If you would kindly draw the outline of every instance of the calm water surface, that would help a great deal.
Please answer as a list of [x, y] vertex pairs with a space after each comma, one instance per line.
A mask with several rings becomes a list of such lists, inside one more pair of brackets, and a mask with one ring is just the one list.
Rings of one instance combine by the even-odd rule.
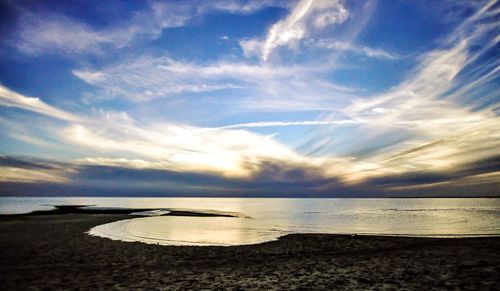
[[249, 244], [272, 240], [282, 235], [290, 233], [351, 233], [385, 235], [428, 236], [483, 236], [500, 235], [500, 199], [469, 198], [455, 199], [432, 199], [428, 198], [416, 199], [284, 199], [262, 198], [112, 198], [78, 197], [65, 198], [4, 197], [0, 199], [0, 213], [20, 213], [43, 209], [50, 209], [52, 204], [88, 204], [105, 207], [150, 208], [170, 208], [194, 210], [208, 210], [240, 212], [249, 218], [205, 217], [149, 217], [128, 219], [94, 227], [89, 234], [125, 241], [136, 241], [167, 245], [230, 245]]

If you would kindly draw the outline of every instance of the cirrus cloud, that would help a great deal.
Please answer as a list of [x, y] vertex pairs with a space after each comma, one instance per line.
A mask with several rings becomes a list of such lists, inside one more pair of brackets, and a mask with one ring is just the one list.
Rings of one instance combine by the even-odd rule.
[[266, 61], [274, 49], [283, 46], [292, 46], [298, 41], [308, 36], [313, 29], [321, 29], [327, 26], [344, 22], [349, 17], [349, 12], [340, 1], [334, 0], [301, 0], [295, 7], [289, 15], [284, 19], [274, 24], [269, 30], [265, 39], [255, 39], [243, 40], [240, 44], [246, 56], [250, 56], [254, 54], [259, 55], [262, 60]]

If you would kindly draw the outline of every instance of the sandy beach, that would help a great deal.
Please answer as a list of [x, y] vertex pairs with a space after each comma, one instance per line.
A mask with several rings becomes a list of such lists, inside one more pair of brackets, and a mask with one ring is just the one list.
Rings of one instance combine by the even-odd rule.
[[0, 218], [0, 290], [61, 290], [131, 289], [164, 290], [189, 289], [334, 289], [392, 289], [427, 290], [431, 289], [500, 290], [500, 237], [486, 238], [445, 239], [331, 235], [327, 234], [300, 234], [284, 236], [277, 241], [255, 245], [228, 247], [178, 247], [114, 241], [84, 234], [93, 226], [130, 217], [122, 214], [60, 214]]

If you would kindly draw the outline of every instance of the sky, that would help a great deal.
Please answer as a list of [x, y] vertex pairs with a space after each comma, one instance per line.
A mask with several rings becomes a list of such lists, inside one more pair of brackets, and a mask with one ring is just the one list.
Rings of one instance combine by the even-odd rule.
[[196, 1], [49, 1], [1, 0], [0, 8], [0, 195], [113, 196], [229, 196], [252, 197], [397, 197], [500, 196], [500, 93], [499, 22], [500, 4], [496, 1], [445, 0], [441, 1], [358, 1], [326, 0], [254, 1], [232, 0]]

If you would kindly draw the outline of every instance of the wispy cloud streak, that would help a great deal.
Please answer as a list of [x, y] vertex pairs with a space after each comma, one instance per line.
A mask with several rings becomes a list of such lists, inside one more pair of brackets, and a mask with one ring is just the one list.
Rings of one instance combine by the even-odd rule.
[[[355, 180], [387, 175], [425, 171], [450, 171], [464, 164], [498, 155], [500, 146], [500, 135], [496, 128], [500, 128], [500, 120], [492, 107], [473, 111], [474, 106], [460, 103], [463, 98], [462, 93], [477, 94], [473, 91], [489, 86], [498, 92], [498, 86], [481, 81], [485, 75], [490, 81], [499, 77], [497, 68], [474, 62], [496, 44], [497, 40], [489, 38], [492, 31], [498, 29], [498, 24], [492, 25], [483, 20], [498, 12], [491, 11], [493, 1], [480, 10], [457, 29], [445, 44], [445, 48], [433, 51], [424, 56], [419, 66], [399, 85], [387, 92], [371, 98], [357, 100], [343, 112], [352, 119], [363, 119], [368, 121], [361, 126], [351, 129], [356, 132], [357, 148], [348, 153], [355, 159], [345, 176], [345, 180]], [[327, 128], [318, 129], [317, 141], [325, 151], [348, 141], [332, 139], [333, 133]], [[484, 75], [472, 75], [468, 73], [471, 67], [479, 67], [488, 69]], [[393, 137], [396, 141], [392, 143], [384, 143], [384, 137]], [[483, 48], [479, 51], [471, 49], [480, 42]], [[468, 84], [482, 82], [482, 86], [471, 88]], [[368, 144], [371, 148], [358, 145]], [[377, 141], [379, 146], [373, 146]]]
[[15, 159], [0, 155], [0, 183], [41, 183], [39, 182], [61, 184], [71, 182], [69, 177], [72, 173], [76, 173], [72, 166], [64, 167], [55, 163], [43, 163], [26, 161]]
[[[272, 138], [241, 130], [212, 130], [174, 123], [143, 125], [139, 126], [136, 121], [124, 113], [103, 112], [78, 118], [70, 118], [72, 115], [64, 111], [50, 107], [45, 111], [47, 105], [35, 98], [38, 107], [22, 106], [23, 109], [37, 112], [40, 111], [46, 115], [60, 118], [67, 122], [66, 126], [55, 128], [55, 132], [51, 132], [52, 137], [65, 144], [76, 146], [92, 151], [101, 156], [78, 159], [91, 163], [99, 163], [105, 165], [117, 165], [138, 168], [146, 168], [165, 169], [176, 171], [215, 173], [226, 176], [248, 177], [259, 171], [261, 164], [267, 161], [273, 161], [289, 164], [299, 164], [314, 167], [320, 162], [302, 156], [291, 149], [273, 140]], [[32, 100], [5, 88], [5, 91], [21, 100]], [[122, 158], [115, 158], [115, 154], [120, 154]]]
[[350, 52], [356, 54], [365, 56], [371, 58], [391, 60], [397, 60], [403, 58], [398, 54], [380, 49], [363, 46], [355, 45], [348, 42], [329, 39], [319, 39], [321, 40], [307, 42], [308, 46], [317, 48], [321, 48], [343, 52]]
[[68, 112], [58, 109], [44, 102], [36, 97], [27, 97], [17, 93], [9, 89], [4, 86], [0, 85], [0, 105], [10, 107], [16, 107], [46, 115], [55, 118], [67, 121], [76, 121], [80, 119], [77, 116]]
[[249, 89], [257, 87], [266, 90], [270, 90], [269, 82], [284, 80], [288, 80], [293, 77], [324, 70], [323, 68], [311, 68], [302, 66], [290, 67], [285, 67], [236, 63], [218, 62], [202, 65], [179, 61], [163, 56], [158, 57], [146, 55], [130, 61], [123, 60], [118, 64], [114, 64], [101, 69], [80, 69], [72, 71], [74, 75], [88, 83], [110, 92], [110, 94], [138, 102], [147, 101], [163, 97], [169, 97], [175, 94], [209, 92], [227, 89], [237, 89], [242, 88]]
[[186, 1], [178, 2], [148, 1], [147, 7], [131, 13], [130, 17], [125, 18], [115, 25], [111, 25], [101, 28], [94, 27], [81, 20], [55, 13], [42, 13], [28, 10], [24, 7], [16, 5], [18, 14], [18, 22], [12, 40], [14, 46], [24, 53], [29, 55], [60, 54], [70, 56], [85, 54], [92, 54], [103, 55], [109, 49], [118, 49], [130, 46], [135, 43], [153, 40], [161, 36], [162, 32], [166, 29], [183, 26], [194, 18], [215, 11], [221, 11], [229, 13], [250, 13], [268, 6], [282, 6], [278, 1], [262, 1], [246, 3], [245, 1], [231, 0], [218, 1]]
[[[148, 7], [114, 24], [94, 26], [72, 17], [29, 13], [21, 15], [15, 47], [32, 56], [51, 54], [72, 58], [71, 67], [64, 67], [64, 73], [72, 72], [71, 80], [89, 92], [78, 92], [107, 100], [99, 104], [70, 99], [58, 100], [56, 96], [47, 100], [26, 96], [0, 85], [0, 111], [8, 113], [0, 118], [1, 136], [8, 140], [1, 147], [10, 152], [19, 143], [32, 145], [33, 152], [67, 158], [70, 173], [65, 176], [63, 166], [36, 167], [23, 164], [0, 164], [0, 182], [70, 184], [82, 177], [101, 184], [99, 176], [108, 171], [117, 175], [104, 182], [105, 187], [112, 187], [124, 172], [132, 178], [127, 185], [146, 184], [148, 174], [155, 175], [158, 189], [176, 185], [176, 177], [186, 177], [185, 189], [202, 188], [205, 180], [214, 189], [227, 182], [240, 190], [262, 188], [277, 190], [284, 184], [327, 194], [332, 189], [359, 189], [403, 191], [495, 183], [498, 174], [493, 161], [500, 153], [499, 87], [500, 61], [495, 58], [498, 48], [498, 1], [491, 1], [457, 26], [447, 39], [432, 40], [433, 51], [405, 56], [384, 46], [370, 46], [358, 35], [365, 22], [351, 23], [372, 11], [375, 4], [357, 6], [351, 2], [302, 0], [295, 2], [198, 1], [198, 6], [175, 2], [149, 2]], [[264, 30], [265, 36], [259, 38], [254, 34], [239, 38], [232, 35], [223, 41], [217, 36], [217, 44], [232, 52], [230, 56], [213, 53], [209, 59], [181, 59], [166, 48], [151, 47], [140, 49], [138, 45], [161, 37], [165, 29], [184, 26], [199, 16], [215, 12], [243, 14], [241, 19], [267, 6], [287, 7], [288, 14]], [[388, 77], [392, 83], [366, 85], [364, 81], [385, 80], [384, 74], [400, 66], [408, 66], [403, 79]], [[126, 46], [131, 52], [112, 56], [108, 54]], [[48, 96], [51, 92], [29, 88], [28, 92], [43, 92], [38, 96]], [[52, 92], [67, 91], [68, 84]], [[291, 143], [290, 133], [299, 132]], [[277, 11], [265, 11], [266, 18]], [[161, 179], [168, 176], [170, 180], [162, 184]], [[258, 134], [267, 131], [277, 135]], [[209, 18], [221, 17], [213, 13]], [[15, 79], [5, 83], [16, 84]]]
[[282, 121], [260, 122], [254, 122], [235, 124], [218, 127], [212, 128], [210, 129], [225, 129], [246, 128], [272, 127], [297, 126], [314, 126], [335, 125], [358, 124], [364, 122], [360, 120], [339, 120], [325, 121], [315, 120], [313, 121]]
[[249, 56], [253, 54], [258, 54], [265, 62], [274, 49], [283, 46], [292, 46], [298, 41], [302, 39], [308, 35], [312, 29], [321, 29], [333, 24], [341, 23], [345, 21], [349, 15], [348, 11], [339, 1], [333, 0], [328, 1], [320, 0], [300, 0], [290, 14], [284, 19], [274, 24], [269, 30], [265, 39], [262, 40], [256, 39], [245, 40], [240, 43], [245, 55]]

